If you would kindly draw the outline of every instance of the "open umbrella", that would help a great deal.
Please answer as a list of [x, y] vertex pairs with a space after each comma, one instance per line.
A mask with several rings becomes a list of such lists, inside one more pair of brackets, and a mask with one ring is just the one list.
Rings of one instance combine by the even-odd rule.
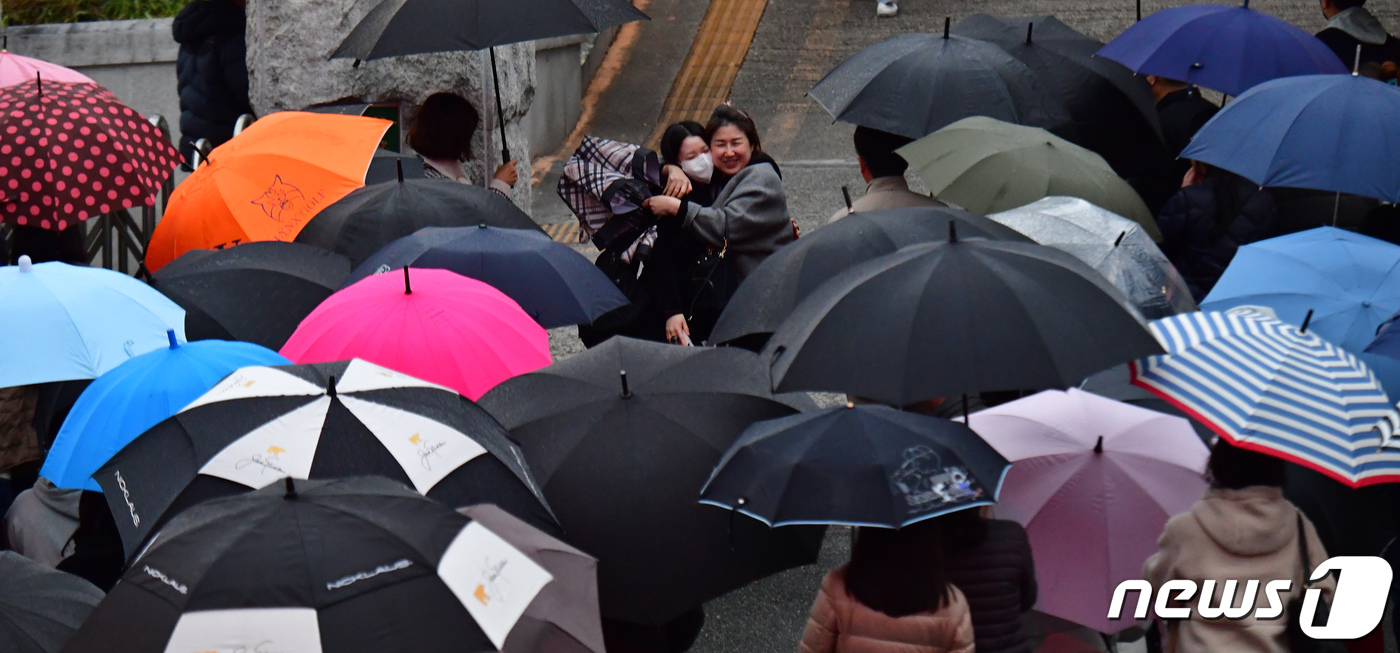
[[1072, 389], [1065, 391], [1047, 391], [976, 413], [972, 428], [1012, 462], [996, 506], [997, 516], [1019, 522], [1027, 529], [1036, 563], [1039, 592], [1038, 610], [1110, 634], [1135, 624], [1131, 621], [1108, 621], [1105, 609], [1121, 581], [1140, 578], [1143, 562], [1157, 550], [1157, 539], [1168, 519], [1189, 509], [1207, 488], [1203, 475], [1210, 451], [1185, 420]]
[[1090, 376], [1077, 386], [1079, 390], [1122, 402], [1134, 406], [1187, 419], [1201, 440], [1208, 445], [1214, 442], [1217, 436], [1210, 428], [1181, 409], [1153, 393], [1133, 384], [1131, 371], [1128, 362]]
[[366, 173], [365, 180], [366, 185], [395, 181], [401, 176], [407, 179], [421, 179], [425, 177], [423, 160], [415, 155], [398, 153], [380, 148], [375, 150], [370, 166]]
[[290, 362], [272, 351], [254, 344], [239, 342], [209, 341], [178, 344], [172, 331], [168, 333], [171, 345], [133, 358], [101, 376], [85, 389], [71, 409], [51, 446], [40, 473], [58, 487], [102, 491], [91, 475], [125, 446], [148, 429], [179, 411], [238, 368], [256, 365], [282, 365]]
[[1184, 280], [1139, 224], [1100, 208], [1082, 199], [1065, 197], [1048, 197], [1022, 207], [992, 214], [988, 218], [1022, 233], [1040, 243], [1069, 253], [1095, 269], [1126, 295], [1144, 316], [1151, 319], [1197, 310], [1197, 306]]
[[740, 349], [681, 347], [617, 337], [540, 371], [505, 381], [481, 400], [483, 406], [505, 425], [524, 450], [572, 544], [598, 558], [602, 617], [657, 627], [711, 599], [778, 571], [815, 562], [823, 529], [800, 527], [772, 530], [751, 519], [733, 519], [732, 513], [696, 503], [697, 494], [723, 453], [752, 422], [794, 414], [796, 410], [772, 398], [765, 369], [754, 354]]
[[1265, 240], [1241, 246], [1220, 279], [1201, 304], [1202, 310], [1223, 311], [1242, 305], [1264, 305], [1286, 321], [1301, 323], [1310, 315], [1309, 329], [1324, 339], [1354, 352], [1362, 352], [1372, 341], [1381, 325], [1400, 308], [1400, 246], [1359, 234], [1330, 227], [1322, 227]]
[[265, 116], [210, 153], [208, 161], [186, 179], [172, 194], [166, 212], [153, 234], [145, 260], [146, 267], [154, 272], [190, 249], [221, 249], [242, 243], [266, 240], [292, 241], [314, 215], [362, 185], [373, 154], [390, 121], [373, 118], [288, 111]]
[[0, 87], [6, 87], [38, 79], [42, 82], [66, 82], [96, 84], [93, 80], [69, 68], [38, 59], [13, 54], [0, 48]]
[[510, 201], [491, 190], [444, 179], [401, 179], [358, 189], [318, 213], [296, 238], [296, 242], [314, 245], [349, 256], [353, 267], [358, 267], [373, 254], [398, 239], [409, 236], [425, 227], [473, 227], [483, 223], [495, 227], [541, 230], [533, 220]]
[[524, 311], [545, 328], [589, 324], [605, 313], [628, 304], [628, 300], [605, 274], [583, 256], [536, 230], [505, 229], [483, 225], [454, 228], [426, 228], [393, 242], [366, 260], [344, 283], [348, 286], [368, 276], [407, 267], [444, 269], [488, 283], [518, 303]]
[[251, 494], [214, 501], [191, 510], [172, 521], [120, 581], [65, 648], [71, 653], [106, 652], [118, 641], [125, 652], [216, 651], [354, 653], [403, 649], [421, 653], [482, 653], [498, 651], [543, 587], [557, 579], [490, 529], [387, 479], [365, 477], [324, 482], [283, 480]]
[[1157, 242], [1161, 235], [1154, 218], [1136, 192], [1098, 155], [1040, 129], [1016, 125], [985, 117], [971, 117], [957, 122], [899, 149], [898, 154], [907, 160], [934, 195], [977, 213], [985, 214], [1017, 208], [1048, 196], [1077, 197], [1138, 223]]
[[0, 551], [0, 582], [5, 589], [0, 595], [0, 649], [10, 653], [58, 653], [104, 597], [103, 591], [81, 578], [40, 564], [12, 551]]
[[176, 414], [151, 428], [115, 455], [93, 475], [105, 493], [129, 557], [167, 519], [204, 500], [264, 487], [285, 477], [323, 479], [369, 474], [400, 482], [433, 499], [455, 507], [491, 502], [549, 532], [558, 530], [520, 453], [501, 426], [476, 405], [448, 389], [360, 360], [336, 363], [294, 366], [251, 366], [235, 371]]
[[178, 339], [183, 339], [184, 310], [148, 286], [128, 276], [100, 268], [74, 266], [58, 262], [31, 264], [29, 256], [21, 256], [17, 266], [0, 266], [0, 348], [0, 387], [96, 378], [134, 356], [168, 345], [167, 330], [174, 330]]
[[842, 392], [900, 407], [929, 399], [988, 391], [1067, 387], [1102, 369], [1161, 350], [1122, 294], [1092, 269], [1066, 253], [1036, 244], [951, 238], [945, 243], [914, 245], [848, 269], [810, 295], [768, 341], [764, 354], [770, 362], [776, 391], [816, 390]]
[[731, 342], [747, 336], [766, 335], [776, 330], [798, 304], [823, 283], [853, 265], [888, 254], [908, 245], [947, 240], [950, 221], [957, 220], [962, 237], [1031, 242], [1026, 237], [985, 218], [962, 210], [939, 207], [916, 207], [881, 211], [858, 212], [813, 232], [778, 250], [748, 275], [735, 292], [717, 322], [711, 337], [714, 342]]
[[1400, 203], [1400, 131], [1393, 128], [1400, 119], [1400, 94], [1394, 86], [1359, 76], [1317, 75], [1286, 78], [1261, 84], [1235, 98], [1198, 132], [1181, 156], [1229, 170], [1263, 186], [1293, 187], [1355, 194]]
[[969, 116], [984, 115], [1010, 122], [1049, 128], [1065, 123], [1071, 118], [1052, 89], [1037, 81], [1035, 74], [1025, 65], [992, 43], [949, 34], [946, 23], [943, 35], [905, 33], [869, 47], [841, 62], [808, 92], [834, 119], [916, 139]]
[[1346, 73], [1347, 69], [1332, 50], [1314, 36], [1276, 17], [1249, 9], [1245, 0], [1243, 6], [1235, 7], [1210, 4], [1197, 4], [1160, 10], [1130, 26], [1099, 51], [1097, 55], [1117, 61], [1139, 74], [1160, 76], [1214, 89], [1229, 95], [1239, 95], [1254, 86], [1277, 78], [1302, 75]]
[[280, 352], [296, 363], [328, 362], [358, 357], [451, 388], [474, 400], [505, 379], [550, 365], [548, 334], [508, 297], [485, 283], [444, 270], [422, 269], [411, 271], [405, 267], [402, 274], [372, 276], [332, 295], [303, 321]]
[[186, 310], [186, 336], [192, 340], [213, 339], [251, 342], [276, 350], [282, 347], [301, 321], [336, 290], [350, 273], [350, 262], [346, 257], [313, 246], [277, 241], [260, 241], [221, 250], [189, 250], [152, 275], [148, 283]]

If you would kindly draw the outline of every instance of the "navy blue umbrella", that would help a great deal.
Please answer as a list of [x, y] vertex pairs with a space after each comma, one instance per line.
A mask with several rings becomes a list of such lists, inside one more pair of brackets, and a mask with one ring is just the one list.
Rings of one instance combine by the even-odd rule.
[[1348, 72], [1334, 52], [1314, 36], [1276, 17], [1249, 9], [1247, 0], [1243, 6], [1195, 5], [1166, 9], [1153, 13], [1130, 27], [1098, 51], [1098, 55], [1120, 62], [1137, 73], [1161, 76], [1217, 90], [1233, 96], [1261, 83], [1282, 77]]
[[348, 286], [368, 276], [406, 267], [444, 269], [485, 282], [509, 296], [543, 327], [550, 328], [590, 323], [605, 313], [628, 304], [628, 300], [606, 275], [580, 254], [537, 231], [480, 225], [475, 227], [425, 228], [391, 243], [367, 259], [347, 279], [344, 286]]
[[1181, 156], [1232, 171], [1263, 186], [1295, 187], [1360, 195], [1400, 203], [1400, 89], [1378, 81], [1352, 75], [1314, 75], [1275, 80], [1254, 88], [1232, 101], [1198, 132]]

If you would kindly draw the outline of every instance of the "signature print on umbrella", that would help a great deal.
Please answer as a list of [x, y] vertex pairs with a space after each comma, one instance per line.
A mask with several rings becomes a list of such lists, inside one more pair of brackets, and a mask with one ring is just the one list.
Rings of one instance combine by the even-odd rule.
[[420, 433], [415, 433], [408, 438], [409, 442], [419, 447], [417, 451], [420, 458], [420, 463], [424, 469], [430, 471], [432, 470], [430, 457], [435, 456], [442, 457], [437, 452], [442, 448], [447, 446], [447, 442], [443, 441], [432, 443], [425, 442]]
[[279, 455], [288, 451], [273, 444], [266, 449], [266, 456], [256, 453], [247, 458], [235, 462], [234, 469], [240, 470], [250, 465], [257, 465], [261, 467], [260, 473], [265, 474], [269, 469], [285, 476], [290, 475], [280, 465]]
[[966, 469], [960, 466], [942, 467], [940, 455], [923, 444], [907, 448], [903, 453], [904, 462], [892, 475], [891, 481], [897, 491], [905, 497], [910, 513], [923, 512], [956, 502], [971, 500], [981, 496], [982, 489], [977, 487]]

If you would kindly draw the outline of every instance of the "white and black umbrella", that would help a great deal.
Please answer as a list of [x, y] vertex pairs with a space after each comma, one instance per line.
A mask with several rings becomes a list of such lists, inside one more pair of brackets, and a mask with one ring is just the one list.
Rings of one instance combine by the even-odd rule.
[[453, 507], [492, 502], [544, 531], [559, 532], [520, 450], [501, 425], [477, 405], [452, 390], [357, 359], [347, 362], [238, 369], [197, 400], [132, 441], [95, 474], [115, 518], [128, 556], [167, 518], [204, 500], [264, 487], [285, 477], [323, 479], [362, 475], [384, 476]]
[[471, 653], [499, 650], [541, 589], [557, 579], [491, 529], [384, 478], [360, 477], [330, 481], [281, 481], [252, 494], [215, 500], [187, 511], [169, 522], [70, 641], [66, 651], [143, 653], [219, 651], [274, 653], [346, 653], [394, 651]]

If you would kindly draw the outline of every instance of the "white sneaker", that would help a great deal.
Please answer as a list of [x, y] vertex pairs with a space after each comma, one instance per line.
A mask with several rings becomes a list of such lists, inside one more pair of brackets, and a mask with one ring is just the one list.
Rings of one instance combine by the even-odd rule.
[[887, 2], [882, 1], [877, 4], [877, 17], [888, 17], [895, 16], [898, 11], [898, 6], [894, 1]]

